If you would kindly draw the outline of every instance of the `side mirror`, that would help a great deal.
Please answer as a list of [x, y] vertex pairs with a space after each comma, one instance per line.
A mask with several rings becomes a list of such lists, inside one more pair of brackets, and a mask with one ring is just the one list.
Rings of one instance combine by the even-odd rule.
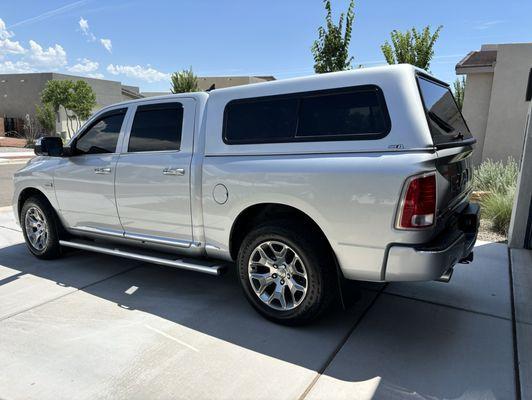
[[61, 157], [63, 154], [63, 143], [61, 137], [41, 137], [35, 141], [34, 151], [36, 155], [41, 156]]

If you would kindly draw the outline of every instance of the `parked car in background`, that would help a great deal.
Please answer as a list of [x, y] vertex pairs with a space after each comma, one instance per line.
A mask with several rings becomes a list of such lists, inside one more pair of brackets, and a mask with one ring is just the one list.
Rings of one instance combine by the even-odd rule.
[[36, 145], [37, 156], [15, 175], [14, 207], [29, 249], [36, 257], [47, 259], [59, 257], [63, 247], [73, 247], [216, 275], [235, 262], [243, 290], [252, 306], [266, 317], [281, 323], [304, 323], [320, 315], [337, 295], [340, 279], [384, 282], [449, 280], [455, 264], [471, 260], [478, 227], [478, 206], [468, 203], [472, 173], [470, 158], [475, 142], [446, 84], [409, 64], [347, 71], [216, 90], [206, 93], [189, 93], [137, 100], [106, 107], [93, 116], [64, 148], [60, 138], [42, 138]]

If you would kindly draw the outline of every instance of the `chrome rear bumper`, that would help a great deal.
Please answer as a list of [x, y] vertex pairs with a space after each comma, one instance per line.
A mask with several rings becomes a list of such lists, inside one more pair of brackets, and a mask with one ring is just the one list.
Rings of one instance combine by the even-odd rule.
[[475, 204], [469, 204], [459, 215], [455, 225], [447, 229], [434, 240], [429, 243], [416, 245], [409, 245], [395, 244], [390, 246], [387, 253], [385, 272], [385, 281], [419, 281], [440, 280], [445, 282], [449, 281], [452, 274], [452, 269], [456, 263], [470, 258], [477, 237], [479, 221], [479, 206]]

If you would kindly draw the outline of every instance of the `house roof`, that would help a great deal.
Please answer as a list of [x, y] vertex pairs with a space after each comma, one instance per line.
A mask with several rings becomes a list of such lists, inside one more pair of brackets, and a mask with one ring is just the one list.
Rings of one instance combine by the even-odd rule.
[[493, 72], [493, 70], [497, 60], [497, 50], [481, 50], [479, 51], [471, 51], [457, 64], [455, 68], [457, 74], [464, 74], [478, 72]]

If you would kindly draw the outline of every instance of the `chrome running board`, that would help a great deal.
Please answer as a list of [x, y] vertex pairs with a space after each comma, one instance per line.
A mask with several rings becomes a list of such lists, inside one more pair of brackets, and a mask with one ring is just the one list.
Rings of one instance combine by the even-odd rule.
[[61, 240], [59, 242], [61, 246], [70, 247], [78, 249], [85, 250], [132, 259], [171, 267], [214, 275], [220, 275], [223, 270], [226, 266], [223, 262], [210, 260], [196, 259], [171, 259], [172, 255], [161, 253], [165, 255], [163, 257], [160, 253], [125, 250], [121, 249], [116, 246], [112, 245], [105, 246], [94, 242], [83, 240], [73, 240], [69, 241]]

